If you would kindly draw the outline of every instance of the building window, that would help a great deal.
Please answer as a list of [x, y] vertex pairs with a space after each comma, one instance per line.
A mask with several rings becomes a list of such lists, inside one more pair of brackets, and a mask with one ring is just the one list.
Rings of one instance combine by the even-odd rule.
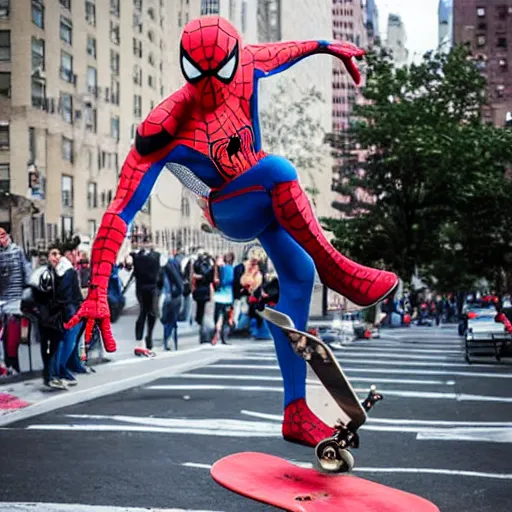
[[9, 164], [0, 164], [0, 191], [3, 192], [10, 192], [10, 171]]
[[119, 105], [120, 101], [120, 86], [119, 81], [112, 77], [111, 80], [111, 93], [110, 102], [116, 105]]
[[150, 30], [149, 32], [148, 30], [148, 38], [150, 42], [154, 42], [155, 36], [154, 37], [154, 32]]
[[110, 0], [110, 13], [115, 16], [118, 17], [120, 16], [120, 0]]
[[68, 238], [72, 236], [73, 234], [73, 218], [69, 216], [61, 216], [61, 234], [63, 238]]
[[90, 209], [97, 208], [97, 184], [93, 182], [89, 182], [88, 185], [87, 200], [88, 208]]
[[10, 15], [10, 0], [0, 0], [0, 19], [8, 19]]
[[112, 20], [110, 23], [110, 36], [111, 42], [117, 45], [121, 44], [120, 43], [120, 27], [118, 23], [114, 23]]
[[96, 41], [95, 37], [87, 36], [87, 51], [88, 55], [89, 55], [95, 59], [96, 59], [97, 55], [96, 50]]
[[46, 109], [46, 87], [44, 81], [37, 77], [33, 76], [31, 84], [31, 92], [32, 106], [39, 109]]
[[0, 61], [11, 61], [11, 45], [10, 30], [2, 30], [0, 33]]
[[111, 117], [111, 137], [117, 141], [119, 141], [120, 135], [120, 120], [118, 116], [115, 116]]
[[148, 56], [148, 62], [151, 66], [155, 66], [155, 59], [153, 54], [151, 52]]
[[72, 95], [65, 93], [61, 93], [60, 98], [60, 109], [59, 109], [63, 119], [67, 122], [73, 124], [73, 102]]
[[10, 147], [9, 130], [9, 125], [7, 122], [6, 124], [2, 123], [1, 125], [0, 123], [0, 151], [8, 151]]
[[482, 47], [486, 45], [486, 37], [483, 35], [478, 35], [477, 38], [477, 45], [478, 47]]
[[97, 133], [97, 109], [93, 108], [89, 105], [85, 110], [84, 112], [85, 116], [85, 124], [87, 131], [94, 133]]
[[110, 66], [111, 70], [116, 76], [119, 74], [120, 66], [120, 58], [119, 53], [111, 49], [110, 54]]
[[68, 54], [67, 52], [61, 51], [61, 56], [60, 75], [61, 79], [71, 83], [74, 81], [73, 72], [73, 59], [72, 55]]
[[90, 219], [88, 221], [88, 233], [91, 239], [93, 239], [96, 235], [97, 229], [97, 225], [96, 220]]
[[507, 59], [503, 58], [502, 58], [500, 59], [499, 60], [499, 66], [502, 71], [507, 71], [508, 69], [508, 64]]
[[136, 117], [141, 117], [142, 113], [142, 100], [140, 95], [134, 95], [133, 98], [133, 115]]
[[498, 37], [497, 42], [497, 47], [500, 48], [507, 48], [507, 38], [505, 37]]
[[69, 10], [71, 10], [71, 0], [60, 0], [60, 5], [65, 8]]
[[202, 0], [201, 3], [201, 9], [200, 14], [203, 15], [207, 15], [211, 14], [218, 15], [219, 13], [220, 6], [219, 5], [219, 0]]
[[139, 65], [135, 65], [133, 69], [133, 80], [134, 84], [138, 85], [142, 85], [142, 69]]
[[86, 0], [85, 5], [85, 14], [86, 22], [90, 25], [94, 27], [96, 26], [96, 10], [94, 2], [90, 0]]
[[508, 15], [508, 9], [507, 5], [502, 4], [502, 5], [497, 6], [496, 9], [497, 14], [500, 20], [506, 20]]
[[63, 175], [61, 177], [61, 196], [62, 206], [67, 208], [73, 207], [73, 176]]
[[185, 217], [189, 217], [190, 215], [190, 203], [188, 198], [183, 196], [182, 195], [181, 202], [181, 215]]
[[87, 72], [87, 88], [88, 92], [97, 97], [97, 72], [96, 68], [89, 66], [88, 65]]
[[149, 8], [147, 12], [149, 17], [152, 21], [155, 21], [155, 13], [153, 8]]
[[152, 88], [156, 87], [155, 86], [155, 84], [154, 77], [152, 75], [148, 75], [148, 86]]
[[72, 43], [72, 21], [69, 19], [65, 17], [61, 16], [60, 19], [60, 39], [71, 45]]
[[29, 163], [33, 164], [35, 162], [36, 158], [37, 151], [36, 150], [36, 132], [34, 127], [29, 127]]
[[32, 8], [32, 20], [34, 24], [43, 29], [44, 29], [44, 13], [45, 9], [43, 0], [32, 0], [31, 4]]
[[496, 87], [496, 91], [497, 97], [502, 98], [504, 95], [505, 88], [504, 85], [497, 85]]
[[141, 58], [142, 56], [142, 41], [139, 40], [135, 38], [133, 38], [133, 54], [137, 57]]
[[62, 136], [61, 144], [61, 148], [62, 156], [63, 160], [73, 163], [74, 158], [73, 157], [73, 140]]
[[142, 11], [142, 1], [144, 0], [133, 0], [133, 2], [134, 10], [138, 11]]
[[32, 37], [32, 44], [31, 48], [32, 56], [32, 70], [34, 71], [39, 69], [44, 71], [45, 67], [45, 43], [43, 39], [39, 39], [35, 37]]

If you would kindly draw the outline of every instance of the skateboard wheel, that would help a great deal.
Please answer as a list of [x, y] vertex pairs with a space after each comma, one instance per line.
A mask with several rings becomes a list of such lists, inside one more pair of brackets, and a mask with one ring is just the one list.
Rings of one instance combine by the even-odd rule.
[[327, 472], [334, 473], [343, 473], [352, 471], [354, 464], [354, 458], [350, 451], [340, 448], [336, 441], [329, 439], [319, 442], [315, 450], [315, 454], [320, 468]]

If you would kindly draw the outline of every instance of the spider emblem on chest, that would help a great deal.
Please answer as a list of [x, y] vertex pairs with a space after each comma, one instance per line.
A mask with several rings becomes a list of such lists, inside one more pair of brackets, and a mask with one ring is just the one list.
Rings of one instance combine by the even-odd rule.
[[254, 146], [254, 137], [252, 128], [248, 126], [242, 126], [237, 132], [225, 137], [213, 141], [210, 145], [210, 157], [223, 177], [227, 179], [232, 179], [245, 172], [257, 163], [258, 159]]

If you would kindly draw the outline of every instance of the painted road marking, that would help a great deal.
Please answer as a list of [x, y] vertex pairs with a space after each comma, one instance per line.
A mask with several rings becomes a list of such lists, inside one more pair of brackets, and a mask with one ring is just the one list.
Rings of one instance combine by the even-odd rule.
[[[361, 350], [352, 350], [336, 349], [334, 353], [339, 359], [346, 356], [351, 357], [360, 357], [388, 359], [404, 358], [404, 352], [390, 352], [388, 351], [384, 353]], [[408, 350], [406, 356], [408, 359], [427, 360], [433, 360], [444, 361], [457, 360], [453, 356], [439, 355], [415, 354], [409, 353]], [[231, 356], [225, 359], [241, 360], [239, 359], [248, 360], [255, 360], [268, 361], [275, 360], [276, 356], [248, 356], [238, 355], [236, 356]], [[462, 358], [462, 351], [456, 354], [460, 354]]]
[[[371, 360], [361, 357], [348, 357], [342, 357], [336, 358], [342, 363], [367, 363], [373, 366], [378, 365], [406, 367], [416, 367], [429, 366], [438, 368], [442, 367], [465, 368], [475, 368], [467, 363], [431, 362], [420, 362], [404, 360], [383, 361]], [[211, 365], [220, 368], [257, 369], [278, 369], [278, 365], [260, 365], [230, 364], [219, 364]], [[484, 364], [479, 364], [477, 368], [489, 368], [509, 370], [506, 366], [502, 365]], [[512, 377], [512, 372], [508, 374]]]
[[[371, 373], [398, 374], [404, 374], [408, 375], [412, 374], [419, 375], [444, 375], [470, 377], [493, 378], [512, 378], [512, 373], [489, 373], [473, 372], [433, 370], [412, 369], [408, 370], [400, 368], [388, 368], [384, 369], [368, 368], [356, 368], [343, 366], [344, 373], [359, 372], [365, 374]], [[256, 370], [260, 369], [269, 370], [279, 370], [278, 365], [240, 365], [218, 364], [212, 364], [207, 366], [210, 368], [235, 369], [251, 369]]]
[[[512, 422], [480, 422], [458, 421], [430, 420], [398, 419], [369, 417], [367, 421], [368, 424], [379, 424], [402, 425], [435, 426], [449, 426], [456, 427], [460, 426], [481, 427], [512, 427]], [[241, 414], [263, 419], [277, 421], [282, 421], [284, 416], [245, 410], [241, 410]]]
[[211, 511], [190, 509], [146, 508], [125, 507], [109, 506], [88, 505], [70, 504], [46, 503], [36, 502], [0, 502], [0, 510], [3, 512], [217, 512]]
[[[219, 374], [185, 373], [168, 378], [189, 379], [201, 379], [224, 380], [250, 380], [273, 381], [282, 381], [282, 377], [274, 376], [252, 375], [227, 375]], [[376, 378], [362, 378], [355, 377], [350, 379], [353, 382], [365, 382], [378, 384], [380, 383], [430, 385], [446, 385], [450, 386], [455, 385], [455, 381], [451, 380], [446, 381], [438, 380], [397, 379]], [[317, 381], [309, 380], [305, 381], [309, 384], [317, 384]]]
[[[357, 473], [397, 473], [420, 474], [445, 475], [450, 476], [460, 476], [480, 478], [501, 479], [512, 480], [512, 474], [494, 473], [479, 472], [460, 470], [441, 469], [421, 468], [387, 468], [365, 467], [358, 467], [356, 466], [353, 471]], [[211, 469], [212, 465], [208, 464], [195, 463], [191, 462], [182, 463], [182, 466], [203, 469]], [[313, 464], [309, 463], [290, 461], [301, 467], [308, 468], [312, 468]]]
[[[506, 403], [512, 403], [512, 397], [505, 397], [461, 394], [453, 393], [431, 392], [400, 390], [392, 390], [381, 388], [380, 390], [384, 395], [408, 398], [443, 399], [447, 399], [461, 401], [487, 402]], [[215, 385], [217, 384], [205, 385], [196, 384], [188, 385], [175, 385], [156, 385], [143, 387], [147, 390], [168, 391], [196, 391], [201, 390], [208, 391], [229, 390], [259, 392], [283, 392], [283, 387], [261, 386], [249, 386]], [[368, 390], [363, 388], [354, 388], [356, 393], [361, 393], [361, 399], [366, 397]]]
[[[230, 419], [218, 419], [162, 418], [115, 415], [99, 415], [73, 414], [66, 417], [79, 420], [105, 421], [119, 422], [123, 424], [52, 424], [29, 425], [26, 430], [123, 432], [164, 433], [171, 434], [188, 433], [200, 435], [213, 435], [225, 437], [281, 437], [281, 423], [273, 421], [250, 421]], [[450, 428], [426, 427], [419, 425], [378, 425], [369, 423], [362, 426], [362, 430], [371, 431], [409, 433], [416, 434], [416, 440], [469, 441], [501, 443], [512, 443], [512, 427], [460, 427]]]

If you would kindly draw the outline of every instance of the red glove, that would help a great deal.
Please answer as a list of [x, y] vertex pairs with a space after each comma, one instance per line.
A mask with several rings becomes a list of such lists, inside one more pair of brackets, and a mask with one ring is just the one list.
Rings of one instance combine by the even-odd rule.
[[99, 326], [106, 352], [116, 352], [116, 343], [112, 333], [110, 319], [110, 311], [107, 299], [107, 289], [96, 287], [90, 289], [87, 297], [80, 307], [77, 313], [63, 326], [67, 329], [74, 327], [80, 322], [86, 320], [85, 336], [86, 342], [90, 341], [95, 323]]

